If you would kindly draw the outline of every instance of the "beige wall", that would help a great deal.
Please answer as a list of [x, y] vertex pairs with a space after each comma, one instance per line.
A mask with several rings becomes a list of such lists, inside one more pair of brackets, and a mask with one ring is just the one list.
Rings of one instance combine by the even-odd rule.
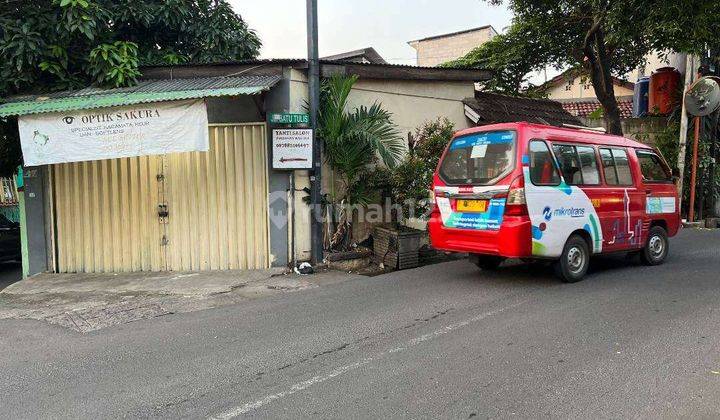
[[474, 86], [472, 82], [451, 82], [388, 80], [358, 80], [348, 99], [348, 104], [351, 109], [362, 105], [369, 106], [376, 102], [380, 102], [384, 108], [393, 114], [393, 120], [404, 137], [409, 132], [414, 132], [416, 128], [426, 121], [440, 117], [446, 117], [454, 124], [456, 129], [467, 128], [469, 123], [464, 114], [464, 107], [462, 99], [474, 96]]
[[[462, 99], [474, 96], [474, 84], [470, 82], [361, 79], [357, 81], [348, 99], [348, 105], [350, 109], [363, 105], [370, 106], [376, 101], [381, 103], [385, 109], [393, 114], [393, 120], [402, 136], [406, 137], [408, 132], [414, 132], [417, 127], [426, 121], [440, 117], [446, 117], [454, 124], [456, 129], [462, 129], [470, 126], [464, 114]], [[302, 200], [304, 193], [296, 192], [294, 206], [296, 213], [295, 221], [296, 243], [295, 252], [297, 260], [308, 260], [310, 256], [310, 215], [309, 208]], [[292, 70], [290, 76], [290, 112], [305, 112], [303, 106], [307, 98], [307, 78], [302, 71]], [[301, 189], [310, 185], [308, 171], [295, 171], [296, 188]], [[332, 172], [324, 165], [323, 170], [323, 189], [328, 192], [335, 181]]]
[[[628, 74], [626, 80], [635, 83], [639, 77], [651, 75], [656, 70], [663, 67], [674, 67], [684, 74], [686, 55], [677, 53], [671, 53], [662, 58], [659, 53], [651, 53], [646, 56], [647, 63]], [[571, 86], [566, 80], [551, 88], [548, 93], [550, 99], [571, 99], [594, 98], [596, 97], [594, 90], [589, 79], [583, 80], [582, 76], [573, 79]], [[633, 94], [633, 90], [615, 84], [615, 96], [628, 96]]]
[[[573, 99], [596, 98], [595, 92], [589, 79], [584, 79], [581, 77], [577, 77], [569, 81], [565, 80], [552, 87], [548, 92], [548, 97], [553, 100], [564, 99]], [[625, 87], [616, 84], [614, 88], [616, 97], [632, 95], [633, 91]]]
[[487, 27], [479, 30], [429, 39], [424, 40], [412, 41], [409, 44], [416, 49], [417, 55], [417, 65], [432, 67], [462, 57], [476, 47], [486, 42], [498, 33], [491, 27]]

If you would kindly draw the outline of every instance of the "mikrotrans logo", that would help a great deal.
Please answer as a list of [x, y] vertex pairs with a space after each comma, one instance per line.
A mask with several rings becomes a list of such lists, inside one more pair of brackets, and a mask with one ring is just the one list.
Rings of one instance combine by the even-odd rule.
[[568, 208], [562, 207], [556, 209], [552, 212], [553, 216], [558, 217], [565, 217], [567, 216], [575, 218], [580, 217], [585, 217], [585, 208], [581, 208], [571, 207]]

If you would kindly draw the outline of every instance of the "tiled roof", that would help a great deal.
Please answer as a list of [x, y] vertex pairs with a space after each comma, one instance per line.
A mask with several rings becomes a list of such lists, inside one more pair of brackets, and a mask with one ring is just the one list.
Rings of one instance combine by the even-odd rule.
[[479, 125], [508, 122], [518, 122], [523, 121], [542, 124], [560, 126], [564, 124], [582, 125], [578, 118], [565, 111], [560, 103], [552, 100], [515, 97], [485, 92], [476, 92], [475, 98], [467, 98], [462, 101], [466, 106], [471, 108], [474, 114], [470, 113], [469, 118]]
[[[562, 104], [563, 109], [574, 116], [581, 117], [587, 117], [601, 107], [600, 101], [595, 100], [584, 100], [580, 101], [563, 101]], [[632, 99], [618, 99], [618, 105], [620, 109], [621, 118], [632, 118]]]

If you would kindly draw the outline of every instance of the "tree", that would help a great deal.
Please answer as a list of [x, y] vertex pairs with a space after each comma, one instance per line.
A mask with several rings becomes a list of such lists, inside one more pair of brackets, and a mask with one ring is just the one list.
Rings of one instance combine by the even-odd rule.
[[543, 67], [542, 57], [534, 54], [538, 41], [524, 39], [525, 30], [521, 22], [510, 27], [506, 33], [497, 36], [477, 47], [464, 56], [441, 65], [445, 67], [481, 68], [493, 71], [493, 77], [482, 86], [482, 90], [515, 96], [541, 96], [542, 92], [528, 92], [528, 81], [530, 73]]
[[318, 117], [318, 136], [323, 140], [325, 158], [332, 169], [338, 174], [341, 185], [340, 193], [331, 201], [340, 206], [341, 215], [337, 228], [330, 241], [330, 249], [342, 248], [348, 245], [351, 233], [352, 215], [351, 206], [368, 204], [375, 192], [366, 178], [369, 168], [379, 157], [386, 166], [392, 168], [400, 161], [405, 151], [405, 146], [392, 121], [390, 113], [382, 108], [381, 104], [375, 103], [369, 107], [363, 106], [348, 111], [348, 96], [358, 76], [346, 76], [334, 75], [322, 81]]
[[[504, 69], [496, 77], [496, 86], [510, 85], [512, 89], [525, 81], [529, 69], [535, 71], [550, 65], [559, 68], [579, 68], [589, 77], [604, 111], [608, 132], [621, 135], [620, 114], [613, 86], [612, 76], [621, 78], [644, 62], [646, 54], [670, 49], [680, 52], [701, 51], [707, 43], [718, 43], [714, 36], [720, 25], [716, 17], [720, 9], [720, 4], [715, 0], [682, 0], [674, 3], [661, 0], [508, 0], [508, 5], [514, 14], [513, 23], [506, 33], [495, 38], [485, 50], [486, 56], [479, 56], [483, 46], [464, 57], [466, 65], [489, 63], [496, 69]], [[502, 3], [502, 0], [489, 0], [492, 4]]]
[[[143, 1], [119, 0], [44, 0], [22, 1], [11, 0], [0, 2], [0, 98], [10, 95], [82, 88], [89, 85], [114, 86], [132, 85], [140, 75], [139, 67], [143, 65], [247, 59], [257, 56], [261, 43], [258, 37], [225, 0], [149, 0]], [[12, 133], [0, 132], [0, 150], [13, 149], [5, 143], [14, 137]], [[2, 167], [3, 173], [14, 169], [15, 165], [10, 168]]]

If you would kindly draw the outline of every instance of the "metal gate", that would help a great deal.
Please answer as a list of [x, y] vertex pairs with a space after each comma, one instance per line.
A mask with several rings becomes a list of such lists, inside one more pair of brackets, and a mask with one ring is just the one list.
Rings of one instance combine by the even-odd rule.
[[248, 269], [269, 267], [267, 160], [265, 124], [210, 125], [210, 152], [194, 152], [53, 165], [54, 210], [56, 225], [57, 272], [125, 272], [134, 271]]

